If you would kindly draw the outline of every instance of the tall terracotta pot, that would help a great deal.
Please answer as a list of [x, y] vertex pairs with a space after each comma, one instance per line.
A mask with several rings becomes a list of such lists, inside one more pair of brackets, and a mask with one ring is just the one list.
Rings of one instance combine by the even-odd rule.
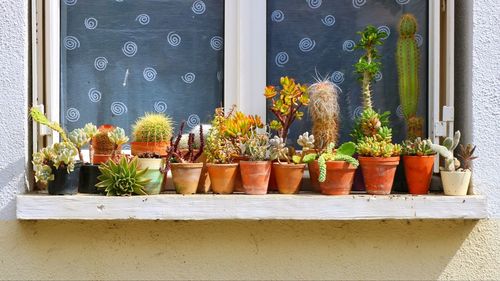
[[312, 191], [317, 192], [321, 192], [320, 187], [318, 179], [319, 175], [319, 170], [318, 161], [316, 160], [314, 161], [309, 163], [308, 166], [309, 173], [311, 186], [312, 186]]
[[237, 172], [238, 164], [216, 164], [206, 163], [210, 179], [212, 192], [218, 194], [229, 194], [233, 193], [234, 189], [234, 185], [236, 177]]
[[361, 157], [360, 155], [359, 160], [361, 166], [366, 189], [368, 194], [377, 195], [387, 195], [391, 193], [393, 183], [397, 167], [399, 164], [400, 157], [391, 157], [387, 158], [377, 157]]
[[135, 156], [145, 153], [155, 153], [163, 157], [167, 156], [167, 149], [170, 143], [166, 142], [132, 142], [130, 143], [131, 147], [131, 154]]
[[276, 181], [277, 188], [280, 194], [295, 194], [299, 193], [305, 167], [305, 164], [299, 164], [277, 163], [273, 163], [272, 168]]
[[403, 156], [403, 164], [405, 172], [409, 193], [416, 195], [428, 194], [433, 172], [435, 156], [431, 155], [432, 156]]
[[350, 194], [353, 184], [355, 173], [357, 168], [350, 164], [346, 162], [342, 161], [327, 161], [326, 164], [326, 179], [324, 182], [320, 182], [319, 184], [322, 194], [329, 195], [346, 195]]
[[262, 195], [267, 194], [270, 175], [271, 169], [271, 161], [240, 161], [240, 170], [242, 178], [242, 183], [244, 190], [246, 194], [255, 195]]
[[203, 166], [203, 163], [171, 163], [170, 166], [171, 166], [172, 178], [173, 184], [177, 193], [186, 195], [187, 194], [195, 194], [197, 190], [199, 181]]

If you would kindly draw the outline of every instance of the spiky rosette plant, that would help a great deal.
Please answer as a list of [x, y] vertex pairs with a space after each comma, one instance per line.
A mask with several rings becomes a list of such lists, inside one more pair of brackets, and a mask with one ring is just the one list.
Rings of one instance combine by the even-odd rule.
[[148, 195], [144, 190], [145, 185], [151, 180], [144, 177], [148, 169], [140, 170], [137, 167], [137, 156], [130, 160], [126, 157], [122, 157], [118, 163], [110, 160], [98, 167], [102, 174], [98, 177], [99, 183], [95, 186], [97, 187], [105, 192], [107, 196], [129, 196], [134, 194], [141, 195]]
[[329, 143], [336, 143], [338, 138], [340, 123], [340, 110], [338, 100], [339, 89], [337, 85], [332, 82], [328, 77], [321, 79], [318, 77], [317, 82], [311, 85], [308, 90], [310, 97], [309, 113], [313, 122], [312, 132], [315, 137], [316, 147], [321, 150], [326, 148]]
[[134, 142], [144, 142], [148, 143], [155, 142], [168, 142], [172, 136], [173, 130], [173, 122], [170, 116], [160, 113], [146, 113], [145, 115], [139, 118], [133, 126], [132, 133]]
[[111, 158], [114, 159], [117, 151], [120, 146], [128, 142], [130, 140], [129, 139], [126, 135], [124, 129], [120, 128], [121, 127], [116, 127], [113, 131], [109, 132], [108, 133], [108, 137], [113, 144], [113, 149], [111, 154]]
[[411, 141], [417, 137], [421, 137], [423, 133], [423, 119], [417, 116], [418, 104], [420, 91], [419, 86], [419, 63], [420, 55], [417, 41], [415, 36], [418, 28], [417, 20], [413, 14], [404, 14], [401, 18], [399, 26], [399, 31], [400, 35], [397, 44], [396, 59], [398, 68], [399, 82], [399, 93], [401, 106], [408, 128], [408, 137]]
[[318, 158], [319, 173], [318, 182], [325, 182], [327, 174], [327, 168], [326, 161], [343, 161], [349, 163], [355, 167], [359, 167], [359, 161], [352, 157], [356, 150], [356, 145], [352, 142], [348, 142], [343, 144], [336, 150], [334, 150], [336, 144], [330, 143], [327, 148]]
[[83, 163], [84, 159], [82, 151], [82, 147], [89, 143], [90, 139], [86, 133], [84, 129], [80, 128], [74, 130], [70, 132], [68, 136], [70, 140], [75, 146], [77, 148], [80, 161]]

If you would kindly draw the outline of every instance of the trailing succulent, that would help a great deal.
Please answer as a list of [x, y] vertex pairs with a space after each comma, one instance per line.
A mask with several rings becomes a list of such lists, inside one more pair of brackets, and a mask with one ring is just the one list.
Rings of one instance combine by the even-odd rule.
[[404, 155], [413, 156], [424, 156], [433, 155], [437, 153], [432, 149], [432, 143], [430, 139], [423, 140], [419, 137], [414, 140], [415, 141], [409, 140], [407, 140], [403, 142], [402, 148], [402, 152]]
[[144, 186], [151, 180], [144, 176], [148, 169], [138, 170], [137, 165], [137, 156], [130, 160], [126, 157], [122, 157], [119, 162], [108, 161], [98, 167], [102, 174], [98, 177], [99, 183], [95, 186], [97, 187], [105, 192], [107, 196], [129, 196], [134, 194], [141, 195], [148, 195], [144, 190]]
[[270, 147], [270, 159], [280, 162], [284, 160], [288, 163], [292, 163], [296, 164], [307, 163], [314, 161], [318, 155], [314, 152], [314, 148], [315, 140], [314, 135], [310, 135], [306, 131], [304, 134], [300, 135], [296, 143], [302, 148], [301, 152], [297, 152], [287, 147], [283, 139], [278, 136], [275, 137], [269, 141]]
[[432, 149], [441, 155], [444, 159], [445, 166], [440, 168], [445, 171], [450, 171], [450, 172], [458, 170], [461, 164], [459, 160], [454, 156], [454, 151], [457, 147], [460, 141], [461, 135], [460, 131], [456, 131], [453, 138], [448, 137], [443, 141], [443, 145], [433, 144], [431, 145]]
[[172, 119], [168, 116], [164, 114], [160, 113], [147, 113], [138, 119], [134, 125], [132, 131], [133, 138], [135, 142], [168, 142], [172, 136], [173, 130], [173, 123]]
[[343, 161], [349, 163], [355, 167], [359, 167], [359, 161], [352, 157], [356, 151], [356, 145], [352, 142], [348, 142], [343, 144], [336, 150], [334, 150], [335, 145], [334, 143], [330, 143], [325, 151], [318, 156], [319, 174], [318, 181], [323, 183], [326, 179], [327, 174], [327, 170], [326, 161]]

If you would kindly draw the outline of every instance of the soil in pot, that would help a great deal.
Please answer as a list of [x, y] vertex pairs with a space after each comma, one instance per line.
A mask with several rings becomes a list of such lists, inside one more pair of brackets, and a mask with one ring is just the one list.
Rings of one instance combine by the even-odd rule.
[[391, 193], [392, 188], [397, 167], [399, 163], [400, 158], [398, 157], [380, 158], [382, 157], [361, 157], [360, 155], [359, 160], [362, 170], [366, 190], [368, 194], [377, 195], [387, 195]]
[[350, 164], [346, 162], [342, 161], [326, 161], [327, 175], [325, 181], [319, 183], [322, 194], [329, 195], [346, 195], [350, 194], [353, 184], [355, 173], [357, 168]]
[[99, 169], [99, 165], [86, 164], [81, 166], [78, 185], [78, 192], [88, 194], [98, 194], [100, 193], [96, 186], [99, 181], [97, 177], [101, 175], [101, 173]]
[[280, 194], [295, 194], [299, 193], [305, 167], [305, 164], [299, 164], [277, 163], [273, 163], [272, 168], [276, 181], [277, 188]]
[[183, 195], [191, 194], [195, 194], [197, 190], [200, 177], [203, 167], [203, 163], [171, 163], [172, 180], [175, 189], [178, 194], [185, 194]]
[[154, 153], [163, 157], [167, 155], [167, 150], [169, 143], [167, 142], [132, 142], [130, 143], [131, 147], [131, 154], [135, 156], [140, 155], [144, 153]]
[[312, 191], [316, 192], [320, 192], [320, 187], [318, 179], [319, 175], [319, 170], [318, 161], [316, 160], [314, 161], [309, 163], [308, 166], [309, 173], [311, 186], [312, 187]]
[[78, 184], [80, 173], [81, 163], [75, 163], [74, 171], [68, 173], [66, 168], [62, 168], [58, 169], [53, 168], [52, 172], [54, 176], [54, 180], [49, 182], [48, 187], [48, 193], [51, 195], [75, 195], [78, 191]]
[[465, 170], [463, 171], [441, 171], [441, 176], [444, 192], [445, 195], [450, 196], [463, 196], [467, 195], [471, 177], [471, 170]]
[[211, 188], [213, 193], [220, 194], [229, 194], [233, 193], [234, 189], [234, 184], [236, 179], [238, 164], [212, 164], [208, 163], [210, 164], [206, 164], [208, 171], [211, 183]]
[[255, 195], [262, 195], [267, 194], [268, 187], [271, 170], [271, 161], [240, 161], [240, 169], [242, 181], [243, 188], [246, 194]]
[[405, 172], [408, 189], [410, 194], [419, 195], [428, 194], [431, 180], [432, 179], [435, 156], [431, 155], [432, 156], [403, 156], [403, 164]]
[[164, 159], [148, 158], [138, 158], [138, 169], [149, 169], [143, 176], [151, 180], [144, 186], [144, 190], [147, 194], [151, 195], [155, 195], [160, 194], [163, 182], [164, 176], [160, 169], [162, 166]]

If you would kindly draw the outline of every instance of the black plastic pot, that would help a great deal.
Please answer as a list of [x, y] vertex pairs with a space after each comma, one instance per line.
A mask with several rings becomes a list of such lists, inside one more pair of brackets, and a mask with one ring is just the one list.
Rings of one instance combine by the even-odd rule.
[[101, 173], [98, 165], [97, 165], [86, 164], [81, 166], [79, 178], [78, 191], [79, 193], [94, 194], [98, 194], [100, 193], [95, 185], [100, 181], [96, 178], [101, 175]]
[[78, 185], [81, 163], [75, 163], [74, 171], [68, 173], [66, 168], [58, 169], [53, 168], [52, 172], [54, 176], [54, 180], [49, 182], [48, 187], [48, 193], [51, 195], [72, 195], [78, 193]]

